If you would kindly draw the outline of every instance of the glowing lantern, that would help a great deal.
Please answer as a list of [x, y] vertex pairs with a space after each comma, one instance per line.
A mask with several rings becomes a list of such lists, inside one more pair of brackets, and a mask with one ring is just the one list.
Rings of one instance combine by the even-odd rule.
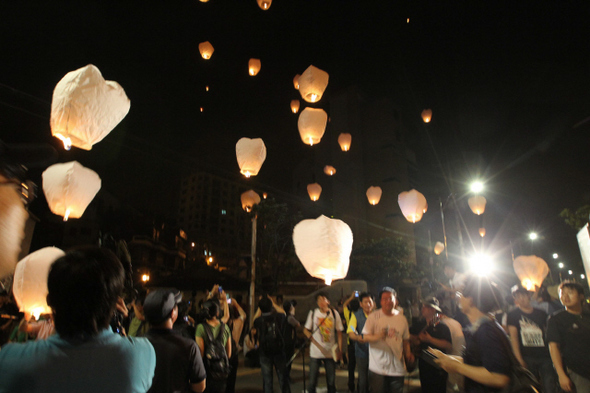
[[298, 121], [298, 127], [301, 138], [304, 143], [312, 146], [320, 142], [323, 135], [324, 135], [327, 123], [327, 114], [323, 109], [315, 108], [305, 108], [300, 114]]
[[65, 222], [70, 218], [80, 218], [101, 187], [101, 179], [95, 172], [90, 169], [86, 168], [76, 161], [60, 164], [55, 164], [46, 169], [42, 174], [43, 188], [44, 193], [51, 211], [57, 215], [63, 216]]
[[427, 203], [424, 195], [414, 189], [407, 192], [403, 192], [398, 195], [398, 203], [403, 214], [408, 221], [414, 223], [420, 221], [424, 213]]
[[421, 115], [424, 123], [428, 123], [431, 121], [432, 117], [432, 110], [430, 109], [426, 109], [424, 110], [423, 110]]
[[273, 0], [257, 0], [257, 2], [260, 8], [264, 10], [268, 10], [270, 8], [272, 1]]
[[49, 271], [52, 264], [59, 258], [65, 255], [63, 251], [54, 247], [46, 247], [32, 253], [27, 256], [17, 263], [14, 276], [13, 290], [16, 301], [19, 306], [20, 311], [34, 315], [37, 319], [40, 314], [51, 313], [51, 308], [47, 305], [46, 298], [48, 293], [47, 282]]
[[480, 215], [484, 213], [486, 204], [486, 200], [485, 197], [481, 196], [473, 196], [468, 199], [468, 204], [471, 209], [475, 214]]
[[268, 195], [265, 191], [263, 194], [263, 199], [267, 199]]
[[378, 204], [381, 198], [382, 194], [382, 190], [380, 187], [376, 186], [373, 186], [369, 187], [366, 193], [368, 200], [371, 205], [375, 205]]
[[[25, 224], [27, 220], [28, 214], [24, 207], [20, 197], [13, 187], [0, 187], [0, 251], [0, 279], [12, 274], [16, 265], [21, 248], [21, 244], [25, 233]], [[0, 182], [5, 184], [9, 181], [0, 173]]]
[[252, 76], [254, 76], [258, 74], [261, 68], [261, 61], [258, 59], [251, 58], [249, 61], [248, 65], [249, 73]]
[[50, 123], [52, 135], [63, 141], [65, 149], [69, 150], [72, 145], [81, 149], [90, 150], [94, 144], [98, 143], [110, 133], [128, 113], [130, 108], [130, 102], [123, 89], [117, 82], [104, 80], [98, 68], [90, 64], [84, 67], [68, 73], [59, 81], [54, 90], [52, 99]]
[[256, 176], [260, 169], [266, 158], [266, 146], [261, 138], [252, 139], [243, 137], [236, 143], [236, 154], [239, 167], [241, 172], [245, 177]]
[[479, 234], [482, 238], [485, 237], [486, 231], [486, 229], [482, 227], [483, 228], [479, 228]]
[[311, 276], [324, 280], [329, 286], [333, 280], [345, 278], [348, 270], [353, 241], [353, 235], [349, 226], [341, 220], [328, 218], [322, 215], [316, 219], [309, 219], [301, 221], [293, 229], [293, 241], [296, 254], [306, 270]]
[[313, 184], [308, 184], [307, 189], [309, 196], [312, 201], [317, 201], [319, 198], [321, 194], [322, 188], [318, 183], [311, 183]]
[[210, 59], [214, 51], [214, 49], [212, 45], [209, 41], [205, 41], [205, 42], [200, 43], [198, 47], [201, 55], [203, 59]]
[[297, 113], [299, 111], [300, 107], [300, 101], [298, 100], [292, 100], [290, 106], [293, 113]]
[[261, 200], [260, 196], [254, 191], [252, 189], [241, 194], [241, 199], [242, 207], [246, 212], [250, 212], [252, 210], [253, 206], [259, 204]]
[[423, 209], [423, 214], [425, 214], [427, 212], [428, 208], [428, 204], [427, 201]]
[[434, 253], [437, 255], [439, 255], [443, 252], [445, 247], [443, 243], [441, 242], [437, 242], [435, 245], [434, 249]]
[[341, 133], [338, 138], [338, 142], [340, 146], [342, 151], [347, 151], [350, 149], [351, 143], [351, 134], [347, 133]]
[[297, 90], [299, 90], [299, 79], [301, 75], [299, 74], [297, 74], [293, 79], [294, 88]]
[[536, 286], [540, 287], [549, 272], [549, 268], [547, 264], [543, 259], [533, 255], [529, 256], [525, 256], [521, 255], [514, 260], [513, 264], [515, 273], [521, 281], [522, 286], [531, 291], [535, 290]]
[[327, 165], [324, 168], [324, 173], [327, 175], [331, 176], [335, 174], [336, 172], [336, 170], [333, 166]]
[[329, 77], [328, 73], [315, 67], [311, 64], [300, 77], [298, 81], [299, 85], [299, 91], [303, 99], [308, 102], [314, 103], [320, 100], [328, 84]]

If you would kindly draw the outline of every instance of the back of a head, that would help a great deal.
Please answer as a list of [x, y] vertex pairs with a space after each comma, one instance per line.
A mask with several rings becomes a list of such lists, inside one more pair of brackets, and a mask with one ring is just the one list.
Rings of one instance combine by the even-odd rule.
[[468, 297], [473, 299], [473, 304], [477, 309], [483, 313], [489, 313], [501, 309], [503, 301], [503, 297], [495, 284], [490, 281], [488, 277], [482, 277], [475, 275], [471, 275], [467, 278], [465, 287], [463, 291], [463, 296]]
[[283, 309], [288, 316], [294, 306], [292, 301], [284, 301], [283, 305]]
[[208, 299], [203, 305], [201, 311], [204, 318], [208, 320], [219, 317], [219, 313], [220, 307], [218, 302], [212, 299]]
[[267, 313], [271, 312], [273, 308], [272, 302], [268, 297], [264, 297], [259, 301], [258, 306], [260, 309], [261, 313]]
[[103, 329], [107, 327], [114, 311], [116, 303], [124, 288], [125, 273], [122, 265], [114, 253], [108, 250], [94, 246], [87, 246], [73, 249], [69, 251], [62, 257], [55, 261], [51, 267], [48, 278], [48, 303], [53, 310], [56, 331], [62, 336], [70, 338], [82, 338], [96, 335]]

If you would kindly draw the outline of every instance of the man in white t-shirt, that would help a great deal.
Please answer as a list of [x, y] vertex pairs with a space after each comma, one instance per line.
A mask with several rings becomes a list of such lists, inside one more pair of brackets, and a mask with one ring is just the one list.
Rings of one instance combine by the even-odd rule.
[[379, 294], [381, 309], [371, 313], [368, 317], [361, 334], [364, 341], [369, 343], [369, 385], [373, 393], [403, 393], [404, 377], [406, 373], [405, 362], [411, 363], [415, 360], [410, 348], [410, 335], [407, 321], [403, 314], [395, 309], [396, 299], [396, 291], [386, 286]]
[[326, 380], [328, 389], [328, 393], [336, 393], [335, 380], [335, 362], [340, 359], [342, 344], [342, 332], [344, 329], [339, 313], [330, 308], [330, 303], [325, 293], [317, 293], [316, 298], [317, 308], [309, 312], [307, 320], [305, 324], [304, 334], [310, 339], [310, 378], [308, 390], [309, 393], [315, 393], [318, 377], [320, 365], [323, 361], [326, 372]]

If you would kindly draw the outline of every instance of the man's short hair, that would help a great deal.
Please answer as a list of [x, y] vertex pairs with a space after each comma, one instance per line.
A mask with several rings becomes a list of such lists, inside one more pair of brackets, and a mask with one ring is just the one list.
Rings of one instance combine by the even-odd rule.
[[319, 292], [315, 295], [315, 299], [316, 303], [319, 297], [325, 297], [328, 301], [329, 299], [329, 298], [326, 292]]
[[116, 303], [124, 288], [125, 272], [121, 263], [114, 253], [106, 249], [95, 246], [85, 246], [70, 250], [62, 257], [56, 260], [51, 267], [48, 277], [48, 292], [47, 301], [53, 312], [56, 331], [61, 335], [70, 338], [94, 336], [108, 326], [115, 309]]
[[467, 278], [465, 287], [462, 292], [462, 296], [472, 298], [474, 306], [480, 311], [485, 314], [502, 308], [503, 298], [495, 284], [486, 277], [481, 277], [474, 275], [472, 275]]
[[379, 293], [379, 302], [381, 299], [383, 294], [386, 293], [392, 293], [394, 297], [397, 297], [397, 293], [393, 288], [389, 287], [383, 287], [381, 291]]
[[558, 288], [560, 292], [563, 288], [568, 288], [572, 290], [574, 290], [580, 295], [585, 296], [584, 291], [584, 289], [582, 285], [576, 282], [575, 282], [567, 280], [561, 283]]
[[261, 313], [267, 313], [272, 311], [273, 307], [272, 301], [267, 297], [264, 297], [259, 301], [258, 306], [260, 309]]
[[361, 292], [358, 298], [360, 303], [361, 302], [362, 304], [363, 299], [368, 297], [372, 299], [372, 295], [368, 292]]

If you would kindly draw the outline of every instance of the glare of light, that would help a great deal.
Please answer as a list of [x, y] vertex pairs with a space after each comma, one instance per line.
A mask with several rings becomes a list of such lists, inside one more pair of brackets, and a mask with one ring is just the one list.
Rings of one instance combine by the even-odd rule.
[[209, 257], [208, 259], [208, 263], [211, 264], [213, 261], [213, 257]]
[[533, 232], [529, 234], [529, 239], [532, 240], [536, 240], [538, 237], [537, 233]]
[[193, 241], [191, 244], [191, 247], [195, 247], [195, 243]]
[[244, 175], [246, 178], [250, 178], [251, 177], [251, 173], [248, 171], [247, 170], [244, 174]]
[[[313, 141], [311, 137], [309, 139], [309, 145], [312, 146], [313, 146]], [[314, 102], [313, 100], [312, 102]]]
[[206, 86], [205, 89], [207, 91], [209, 91], [209, 86]]
[[407, 18], [407, 23], [411, 22], [410, 21], [410, 18]]
[[557, 259], [558, 258], [558, 254], [557, 253], [553, 253], [552, 257], [554, 258], [552, 259]]
[[65, 213], [63, 221], [67, 221], [71, 212], [72, 211], [68, 208]]
[[568, 270], [568, 274], [571, 275], [573, 274], [573, 271], [572, 270]]
[[481, 193], [479, 192], [483, 191], [484, 186], [482, 182], [478, 181], [472, 183], [470, 188], [472, 192], [477, 193]]
[[53, 135], [62, 141], [64, 145], [64, 149], [69, 151], [70, 150], [72, 145], [71, 140], [71, 138], [67, 137], [62, 136], [64, 135], [58, 134]]
[[583, 274], [581, 274], [580, 277], [581, 279], [585, 279], [585, 275]]
[[316, 94], [311, 94], [310, 99], [312, 103], [315, 103], [317, 100], [318, 95]]
[[148, 274], [143, 274], [142, 277], [142, 281], [145, 282], [149, 281], [150, 277]]
[[326, 274], [325, 279], [325, 284], [327, 285], [331, 285], [332, 280], [332, 276], [330, 274]]
[[203, 112], [204, 108], [202, 107], [200, 107], [200, 112]]
[[470, 271], [479, 276], [487, 276], [492, 270], [492, 261], [490, 257], [484, 254], [476, 254], [470, 258]]
[[535, 289], [535, 285], [530, 279], [526, 279], [521, 282], [521, 283], [523, 287], [529, 291], [533, 291]]
[[267, 199], [268, 194], [265, 192], [263, 194], [263, 199]]
[[558, 265], [558, 266], [560, 269], [564, 268], [564, 263], [563, 262], [559, 262]]
[[44, 309], [43, 307], [37, 307], [31, 311], [31, 313], [35, 319], [36, 320], [38, 321], [41, 313], [45, 310]]

